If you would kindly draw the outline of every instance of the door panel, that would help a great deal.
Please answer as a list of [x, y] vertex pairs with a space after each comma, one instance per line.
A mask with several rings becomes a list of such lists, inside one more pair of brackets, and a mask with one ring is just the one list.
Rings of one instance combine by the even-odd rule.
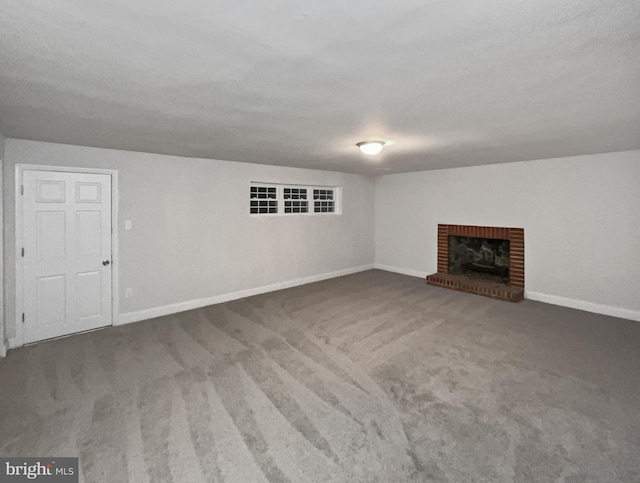
[[102, 252], [102, 211], [78, 211], [76, 214], [76, 235], [77, 257], [100, 256]]
[[77, 315], [79, 319], [91, 317], [100, 317], [102, 308], [101, 299], [102, 273], [99, 271], [77, 273]]
[[37, 321], [39, 327], [55, 324], [63, 324], [66, 316], [66, 292], [65, 288], [66, 284], [65, 275], [59, 275], [40, 277], [37, 280]]
[[36, 194], [37, 192], [36, 201], [39, 203], [65, 203], [65, 181], [41, 180], [36, 180]]
[[36, 213], [37, 225], [36, 229], [37, 237], [37, 259], [39, 262], [64, 260], [66, 256], [66, 213], [63, 211], [46, 211]]
[[81, 203], [101, 203], [101, 186], [99, 183], [77, 182], [76, 185], [76, 202]]
[[25, 343], [98, 328], [112, 323], [111, 295], [112, 279], [111, 264], [104, 266], [102, 260], [111, 260], [111, 179], [110, 175], [24, 170], [23, 175], [23, 242], [24, 248], [23, 267], [24, 285]]

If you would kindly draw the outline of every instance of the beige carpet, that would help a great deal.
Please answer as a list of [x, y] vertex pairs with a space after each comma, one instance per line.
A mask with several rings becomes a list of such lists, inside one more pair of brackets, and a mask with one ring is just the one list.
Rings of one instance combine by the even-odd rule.
[[80, 456], [81, 482], [311, 481], [640, 481], [640, 324], [528, 301], [513, 304], [428, 286], [422, 280], [380, 271], [371, 271], [116, 328], [111, 328], [11, 351], [0, 363], [0, 456]]

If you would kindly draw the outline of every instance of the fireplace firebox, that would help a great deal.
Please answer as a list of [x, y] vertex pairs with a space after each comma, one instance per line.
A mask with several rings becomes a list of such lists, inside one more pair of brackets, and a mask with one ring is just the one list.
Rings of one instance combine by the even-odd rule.
[[505, 283], [509, 283], [509, 272], [510, 244], [509, 240], [492, 239], [472, 237], [453, 236], [449, 235], [449, 254], [448, 273], [453, 274], [465, 275], [474, 278]]
[[522, 300], [524, 293], [524, 230], [519, 228], [492, 227], [438, 224], [438, 272], [427, 277], [427, 283], [429, 284], [516, 302]]

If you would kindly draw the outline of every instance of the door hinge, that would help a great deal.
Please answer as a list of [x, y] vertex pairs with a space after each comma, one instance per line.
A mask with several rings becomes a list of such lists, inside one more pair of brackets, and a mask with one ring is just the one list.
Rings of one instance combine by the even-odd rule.
[[21, 195], [24, 195], [24, 185], [21, 185]]
[[22, 321], [24, 324], [25, 320], [25, 313], [22, 313]]
[[21, 250], [21, 256], [24, 257], [25, 255], [25, 250], [23, 247]]

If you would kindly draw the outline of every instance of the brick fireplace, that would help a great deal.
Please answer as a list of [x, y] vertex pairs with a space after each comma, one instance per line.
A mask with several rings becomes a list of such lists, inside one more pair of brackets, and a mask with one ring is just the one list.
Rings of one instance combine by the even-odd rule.
[[[428, 284], [515, 302], [522, 300], [524, 293], [524, 229], [517, 228], [456, 225], [438, 224], [438, 272], [427, 277]], [[508, 258], [502, 261], [502, 266], [494, 267], [474, 263], [465, 265], [477, 265], [481, 272], [498, 272], [503, 275], [509, 273], [503, 280], [498, 280], [492, 275], [483, 278], [480, 273], [476, 278], [467, 274], [451, 273], [452, 259], [450, 252], [450, 237], [461, 237], [479, 239], [483, 245], [489, 245], [497, 240], [503, 240], [508, 241]]]

